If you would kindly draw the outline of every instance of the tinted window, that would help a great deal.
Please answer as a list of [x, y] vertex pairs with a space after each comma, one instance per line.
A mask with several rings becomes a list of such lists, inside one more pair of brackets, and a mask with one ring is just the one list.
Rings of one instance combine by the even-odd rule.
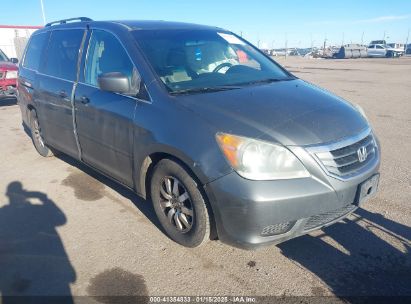
[[47, 43], [49, 34], [47, 33], [43, 33], [39, 34], [36, 34], [31, 37], [25, 56], [23, 66], [34, 70], [38, 70], [40, 62], [42, 57], [42, 53], [46, 44]]
[[378, 45], [375, 47], [378, 49], [383, 49], [383, 47]]
[[73, 81], [76, 79], [77, 64], [79, 51], [84, 32], [83, 30], [61, 30], [59, 31], [53, 31], [50, 38], [47, 53], [47, 61], [44, 70], [45, 74]]
[[123, 47], [117, 39], [111, 34], [104, 31], [94, 30], [90, 39], [85, 70], [85, 82], [98, 87], [98, 76], [104, 73], [113, 72], [120, 72], [128, 77], [132, 87], [136, 85], [136, 81], [138, 76], [131, 61]]

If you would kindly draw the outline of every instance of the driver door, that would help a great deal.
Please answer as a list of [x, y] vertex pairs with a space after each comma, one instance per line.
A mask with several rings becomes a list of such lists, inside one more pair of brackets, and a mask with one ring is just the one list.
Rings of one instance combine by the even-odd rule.
[[98, 78], [100, 74], [111, 72], [120, 72], [129, 77], [130, 83], [136, 75], [135, 68], [127, 53], [118, 39], [110, 33], [102, 30], [93, 30], [90, 36], [86, 59], [84, 65], [84, 79], [78, 83], [75, 94], [76, 124], [78, 138], [81, 149], [82, 161], [114, 178], [127, 186], [133, 186], [132, 175], [132, 165], [133, 129], [133, 120], [137, 102], [133, 97], [111, 92], [101, 91], [98, 85]]

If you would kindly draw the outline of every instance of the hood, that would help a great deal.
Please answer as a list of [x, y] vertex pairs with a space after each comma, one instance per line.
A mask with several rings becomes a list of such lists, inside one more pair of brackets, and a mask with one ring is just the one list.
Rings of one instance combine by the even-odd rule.
[[238, 135], [264, 139], [278, 142], [284, 145], [308, 145], [329, 142], [357, 134], [368, 127], [368, 123], [350, 103], [324, 90], [299, 79], [288, 81], [282, 81], [264, 85], [252, 86], [231, 90], [212, 93], [177, 96], [178, 101], [184, 106], [209, 122], [218, 131]]
[[15, 70], [18, 70], [18, 67], [14, 64], [10, 62], [4, 61], [0, 61], [0, 70], [4, 71], [5, 70], [10, 70], [8, 71], [13, 70], [11, 71]]

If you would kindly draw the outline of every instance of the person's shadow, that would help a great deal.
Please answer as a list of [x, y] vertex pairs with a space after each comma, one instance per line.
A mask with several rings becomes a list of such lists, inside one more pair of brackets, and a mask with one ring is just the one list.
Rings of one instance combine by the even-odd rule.
[[70, 284], [76, 281], [76, 273], [70, 262], [56, 228], [66, 223], [66, 217], [53, 201], [41, 192], [32, 192], [24, 190], [21, 183], [14, 181], [8, 185], [6, 194], [9, 199], [9, 203], [0, 209], [0, 296], [0, 303], [6, 304], [19, 302], [30, 303], [41, 301], [48, 302], [44, 296], [63, 296], [57, 302], [72, 303]]

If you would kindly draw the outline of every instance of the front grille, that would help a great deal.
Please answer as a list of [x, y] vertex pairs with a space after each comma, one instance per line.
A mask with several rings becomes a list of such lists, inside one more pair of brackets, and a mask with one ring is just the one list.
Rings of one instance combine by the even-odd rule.
[[353, 211], [357, 208], [355, 205], [350, 204], [348, 205], [343, 207], [339, 209], [333, 210], [322, 214], [311, 216], [305, 224], [303, 230], [306, 231], [316, 228], [318, 228], [339, 218]]
[[[376, 155], [376, 144], [374, 139], [372, 133], [368, 133], [366, 136], [356, 141], [350, 142], [345, 141], [343, 146], [336, 144], [329, 147], [316, 147], [314, 153], [316, 157], [321, 163], [327, 172], [335, 176], [346, 178], [357, 174], [362, 169], [372, 162]], [[365, 160], [361, 161], [359, 159], [358, 150], [364, 146], [366, 156]]]
[[262, 236], [268, 236], [281, 234], [289, 231], [293, 226], [295, 222], [285, 222], [283, 223], [282, 223], [271, 225], [264, 227], [261, 233]]

